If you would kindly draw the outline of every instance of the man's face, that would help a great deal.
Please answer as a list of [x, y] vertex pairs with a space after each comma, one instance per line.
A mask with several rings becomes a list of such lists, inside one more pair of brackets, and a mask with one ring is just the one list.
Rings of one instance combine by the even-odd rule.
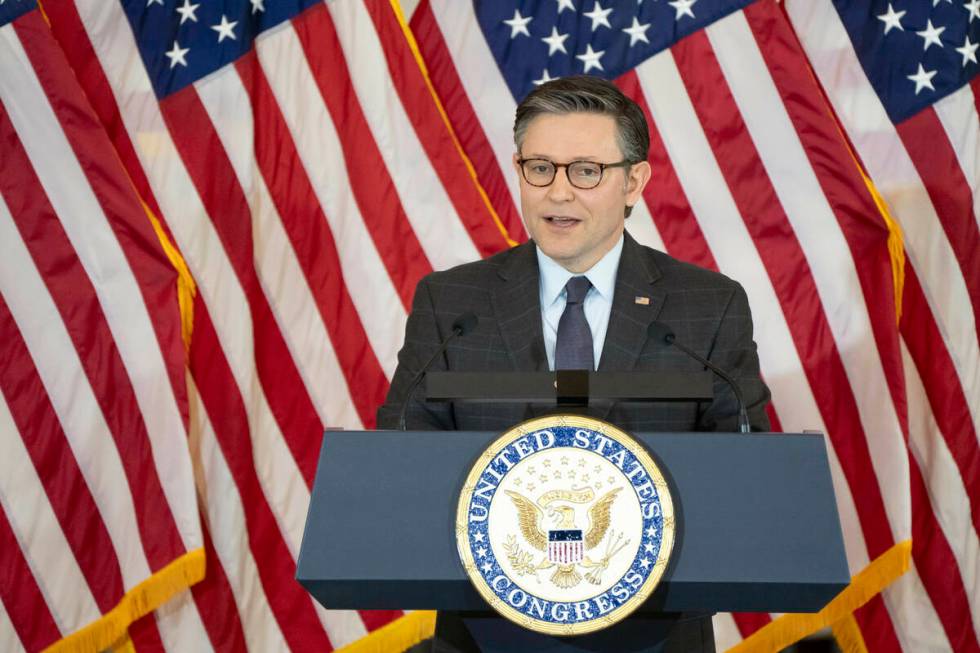
[[528, 126], [520, 152], [514, 156], [514, 166], [520, 182], [522, 211], [529, 234], [544, 253], [574, 274], [588, 270], [616, 244], [624, 228], [624, 209], [639, 201], [642, 191], [650, 176], [650, 165], [644, 161], [631, 167], [605, 168], [600, 185], [590, 189], [575, 188], [568, 180], [565, 167], [558, 169], [553, 182], [544, 188], [528, 184], [521, 171], [518, 159], [542, 158], [557, 163], [589, 161], [611, 164], [624, 159], [616, 139], [617, 129], [615, 120], [610, 116], [588, 113], [574, 113], [562, 115], [544, 114], [533, 119]]

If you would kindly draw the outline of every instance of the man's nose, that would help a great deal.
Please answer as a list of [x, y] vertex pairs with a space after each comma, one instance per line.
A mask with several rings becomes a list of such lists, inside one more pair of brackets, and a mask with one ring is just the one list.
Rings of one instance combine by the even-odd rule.
[[573, 200], [574, 194], [574, 189], [568, 179], [566, 169], [563, 167], [557, 170], [552, 184], [548, 188], [548, 198], [557, 202]]

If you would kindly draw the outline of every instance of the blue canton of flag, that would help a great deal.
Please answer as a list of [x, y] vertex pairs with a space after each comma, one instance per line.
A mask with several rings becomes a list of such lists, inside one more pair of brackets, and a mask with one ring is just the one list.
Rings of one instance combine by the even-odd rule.
[[476, 0], [475, 5], [477, 18], [492, 52], [515, 99], [521, 99], [537, 85], [558, 77], [586, 73], [614, 79], [680, 39], [749, 4], [752, 0], [611, 0], [526, 0], [518, 2], [484, 1]]
[[940, 99], [953, 93], [969, 82], [978, 73], [978, 49], [980, 45], [980, 0], [875, 0], [869, 3], [834, 0], [834, 4], [848, 32], [863, 68], [894, 124], [900, 122]]
[[19, 17], [36, 8], [37, 5], [36, 0], [0, 0], [0, 27], [9, 24]]
[[134, 32], [140, 52], [157, 96], [161, 99], [236, 60], [249, 51], [258, 35], [292, 18], [308, 7], [317, 4], [319, 0], [226, 0], [219, 2], [200, 0], [123, 0], [123, 7]]

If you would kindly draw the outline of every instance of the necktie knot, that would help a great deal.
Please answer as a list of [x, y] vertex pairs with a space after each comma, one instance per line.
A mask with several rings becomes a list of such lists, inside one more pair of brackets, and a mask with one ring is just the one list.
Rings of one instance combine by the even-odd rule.
[[583, 302], [592, 285], [588, 278], [584, 276], [576, 276], [569, 279], [566, 285], [566, 304], [579, 304]]

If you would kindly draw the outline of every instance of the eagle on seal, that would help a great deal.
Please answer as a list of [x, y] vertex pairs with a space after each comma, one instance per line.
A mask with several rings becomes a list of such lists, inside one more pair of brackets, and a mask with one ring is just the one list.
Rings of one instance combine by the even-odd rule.
[[[549, 543], [565, 539], [582, 540], [581, 531], [576, 529], [574, 508], [567, 505], [549, 506], [547, 516], [553, 520], [555, 526], [546, 531], [541, 527], [546, 513], [532, 500], [517, 492], [505, 490], [517, 509], [520, 531], [527, 542], [534, 548], [547, 554], [537, 568], [542, 569], [558, 566], [549, 579], [557, 586], [565, 589], [573, 587], [581, 581], [582, 576], [576, 569], [577, 564], [587, 568], [599, 568], [585, 577], [594, 584], [599, 584], [601, 571], [606, 568], [612, 554], [608, 553], [598, 562], [591, 561], [588, 556], [575, 556], [556, 559], [549, 551]], [[601, 543], [609, 528], [611, 507], [621, 489], [617, 487], [607, 492], [594, 502], [588, 511], [589, 525], [584, 534], [584, 550], [592, 550]]]

